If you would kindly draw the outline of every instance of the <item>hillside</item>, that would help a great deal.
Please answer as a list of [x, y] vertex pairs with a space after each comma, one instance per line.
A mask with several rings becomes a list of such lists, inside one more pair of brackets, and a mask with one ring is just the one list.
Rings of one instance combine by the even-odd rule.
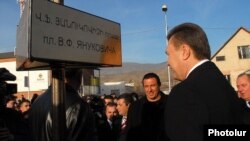
[[104, 68], [102, 69], [101, 73], [106, 75], [107, 74], [117, 74], [126, 73], [142, 71], [153, 71], [161, 69], [166, 68], [166, 64], [164, 61], [163, 63], [155, 64], [148, 64], [132, 63], [124, 63], [123, 62], [122, 67], [118, 67]]
[[162, 62], [164, 63], [154, 64], [150, 64], [130, 63], [123, 63], [122, 67], [102, 68], [100, 72], [101, 72], [100, 77], [101, 75], [101, 83], [106, 82], [114, 82], [118, 81], [133, 82], [135, 83], [136, 90], [141, 91], [142, 89], [141, 85], [141, 81], [143, 77], [146, 73], [153, 72], [159, 75], [162, 83], [162, 90], [166, 90], [168, 86], [167, 87], [168, 81], [168, 76], [166, 62]]

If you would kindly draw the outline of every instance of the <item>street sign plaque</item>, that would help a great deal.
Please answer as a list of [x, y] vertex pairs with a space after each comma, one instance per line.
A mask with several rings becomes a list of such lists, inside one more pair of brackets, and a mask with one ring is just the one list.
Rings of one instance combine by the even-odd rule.
[[93, 66], [98, 67], [117, 66], [121, 66], [122, 62], [121, 47], [121, 35], [120, 24], [85, 12], [45, 0], [27, 0], [24, 11], [17, 29], [17, 42], [15, 54], [17, 59], [17, 70], [40, 69], [48, 68], [52, 64], [62, 63], [67, 66]]

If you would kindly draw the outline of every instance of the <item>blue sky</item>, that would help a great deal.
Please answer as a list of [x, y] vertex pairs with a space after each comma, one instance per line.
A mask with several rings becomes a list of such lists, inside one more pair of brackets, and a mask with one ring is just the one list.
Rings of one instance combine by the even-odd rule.
[[[70, 7], [96, 15], [117, 22], [121, 24], [122, 42], [122, 58], [123, 62], [152, 63], [158, 63], [165, 62], [167, 58], [164, 52], [165, 50], [165, 27], [164, 14], [161, 9], [163, 3], [167, 4], [168, 9], [167, 14], [167, 20], [168, 30], [179, 24], [186, 22], [192, 22], [201, 26], [207, 34], [211, 47], [212, 55], [235, 33], [238, 28], [244, 27], [250, 31], [250, 1], [246, 0], [168, 0], [64, 0], [64, 4]], [[16, 44], [16, 26], [18, 25], [20, 17], [19, 6], [16, 0], [1, 0], [0, 3], [0, 53], [13, 51]]]

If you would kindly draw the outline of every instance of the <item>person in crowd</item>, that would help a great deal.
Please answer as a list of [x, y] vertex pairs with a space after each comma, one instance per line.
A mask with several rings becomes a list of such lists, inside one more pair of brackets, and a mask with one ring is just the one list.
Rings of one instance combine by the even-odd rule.
[[89, 104], [90, 104], [93, 98], [93, 95], [84, 95], [82, 98], [83, 100]]
[[119, 131], [119, 136], [118, 140], [121, 141], [126, 141], [126, 134], [127, 130], [126, 126], [127, 124], [127, 120], [128, 110], [131, 104], [134, 102], [133, 95], [129, 93], [124, 93], [120, 95], [119, 95], [117, 99], [117, 109], [120, 116], [122, 116], [122, 118], [119, 118], [118, 122], [119, 121], [118, 125], [120, 130]]
[[28, 99], [22, 98], [19, 102], [17, 106], [17, 110], [21, 113], [23, 118], [27, 120], [28, 118], [28, 114], [30, 107], [30, 101]]
[[[66, 69], [65, 72], [66, 87], [65, 100], [66, 124], [65, 136], [65, 140], [70, 141], [78, 141], [82, 140], [87, 141], [93, 141], [97, 140], [97, 135], [94, 118], [93, 114], [88, 104], [82, 99], [78, 93], [78, 89], [80, 88], [83, 73], [82, 69], [73, 68], [71, 69]], [[52, 102], [51, 98], [52, 90], [51, 85], [46, 92], [39, 96], [34, 102], [30, 110], [29, 120], [30, 122], [31, 133], [33, 137], [33, 141], [52, 141], [52, 129], [51, 110]]]
[[159, 77], [157, 74], [153, 73], [149, 73], [145, 74], [142, 80], [142, 84], [144, 88], [145, 94], [145, 96], [143, 97], [131, 104], [128, 111], [127, 128], [126, 140], [129, 141], [136, 141], [140, 140], [147, 141], [160, 141], [165, 140], [164, 131], [163, 117], [164, 111], [164, 106], [166, 102], [167, 98], [167, 95], [160, 91], [161, 82]]
[[112, 93], [110, 94], [113, 98], [117, 98], [117, 97], [116, 93]]
[[12, 95], [7, 95], [4, 97], [4, 101], [6, 108], [16, 109], [16, 97]]
[[30, 102], [32, 106], [33, 103], [39, 95], [36, 93], [34, 93], [31, 99], [31, 102]]
[[116, 106], [118, 106], [114, 103], [110, 102], [111, 103], [107, 103], [107, 105], [105, 107], [105, 117], [107, 117], [102, 120], [99, 120], [97, 124], [98, 136], [99, 141], [115, 141], [117, 140], [118, 132], [118, 128], [115, 123], [117, 113]]
[[28, 141], [31, 139], [30, 138], [28, 130], [28, 125], [24, 121], [21, 115], [16, 109], [9, 107], [6, 105], [6, 101], [10, 101], [5, 98], [8, 97], [11, 99], [13, 99], [9, 97], [14, 97], [12, 92], [11, 94], [6, 86], [7, 86], [6, 80], [7, 81], [12, 81], [16, 80], [16, 76], [11, 73], [6, 69], [4, 68], [0, 68], [0, 141]]
[[250, 125], [250, 74], [244, 73], [242, 73], [238, 75], [236, 83], [237, 83], [238, 94], [239, 98], [241, 98], [243, 102], [242, 104], [242, 108], [244, 115], [243, 117], [244, 123]]
[[167, 65], [169, 65], [173, 73], [173, 78], [182, 82], [174, 86], [169, 95], [165, 110], [165, 131], [168, 138], [172, 141], [200, 141], [204, 140], [204, 136], [205, 130], [204, 125], [222, 125], [229, 124], [233, 125], [242, 123], [240, 108], [240, 102], [235, 91], [214, 63], [210, 61], [211, 52], [208, 40], [206, 35], [202, 28], [196, 24], [190, 23], [184, 23], [174, 27], [167, 35], [168, 45], [165, 52], [168, 56]]
[[27, 112], [30, 108], [30, 101], [28, 99], [22, 98], [22, 100], [20, 100], [17, 106], [19, 112], [20, 111], [22, 113], [23, 113]]
[[95, 121], [98, 125], [100, 122], [104, 122], [102, 121], [106, 119], [105, 111], [104, 113], [106, 106], [105, 108], [104, 100], [100, 98], [101, 97], [95, 95], [91, 95], [91, 99], [88, 104], [90, 105], [90, 107], [94, 114]]
[[109, 95], [105, 95], [103, 101], [104, 99], [104, 104], [107, 105], [109, 103], [113, 103], [114, 101], [114, 100], [113, 96]]

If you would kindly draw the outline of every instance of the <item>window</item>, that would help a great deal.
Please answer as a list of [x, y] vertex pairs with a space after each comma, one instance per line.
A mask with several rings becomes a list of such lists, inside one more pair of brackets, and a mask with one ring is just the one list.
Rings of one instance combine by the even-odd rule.
[[225, 61], [225, 56], [216, 56], [216, 61]]
[[24, 78], [24, 87], [29, 87], [29, 78], [30, 77], [26, 76]]
[[238, 54], [240, 59], [245, 59], [250, 58], [250, 45], [246, 45], [244, 46], [238, 46]]

